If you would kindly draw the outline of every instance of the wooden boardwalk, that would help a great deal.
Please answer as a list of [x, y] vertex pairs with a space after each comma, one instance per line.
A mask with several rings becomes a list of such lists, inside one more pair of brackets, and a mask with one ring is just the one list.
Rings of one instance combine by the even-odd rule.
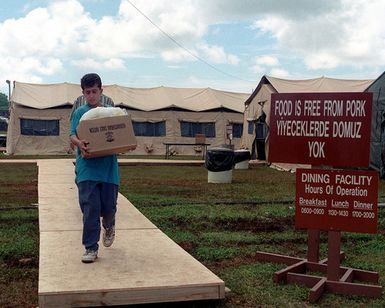
[[82, 218], [78, 203], [77, 189], [74, 180], [74, 166], [71, 160], [38, 160], [39, 173], [38, 178], [40, 244], [39, 275], [39, 307], [79, 307], [168, 302], [225, 298], [225, 283], [171, 240], [146, 218], [123, 196], [119, 194], [116, 227], [116, 238], [112, 247], [106, 248], [100, 245], [98, 260], [93, 264], [84, 264], [80, 260], [84, 250], [81, 244], [82, 228]]

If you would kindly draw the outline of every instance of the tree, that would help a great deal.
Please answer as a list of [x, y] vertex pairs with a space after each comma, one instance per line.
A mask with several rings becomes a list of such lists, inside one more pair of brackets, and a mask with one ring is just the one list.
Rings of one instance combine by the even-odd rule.
[[4, 95], [6, 94], [0, 92], [0, 110], [8, 110], [8, 99], [7, 95]]

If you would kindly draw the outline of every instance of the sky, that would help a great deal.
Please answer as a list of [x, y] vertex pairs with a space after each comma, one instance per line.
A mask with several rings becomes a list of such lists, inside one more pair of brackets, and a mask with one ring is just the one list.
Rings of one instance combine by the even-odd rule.
[[308, 79], [322, 76], [347, 79], [376, 79], [385, 69], [385, 1], [381, 0], [289, 0], [76, 0], [2, 0], [0, 9], [0, 91], [8, 95], [8, 86], [5, 80], [33, 83], [78, 83], [83, 75], [90, 72], [96, 72], [101, 76], [104, 84], [116, 84], [129, 87], [144, 88], [163, 86], [170, 87], [204, 88], [209, 87], [226, 91], [252, 93], [263, 75], [287, 79]]

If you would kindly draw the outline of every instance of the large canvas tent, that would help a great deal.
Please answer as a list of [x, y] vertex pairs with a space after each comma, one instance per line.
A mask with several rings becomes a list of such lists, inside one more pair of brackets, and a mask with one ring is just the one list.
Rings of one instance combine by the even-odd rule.
[[373, 80], [354, 80], [338, 79], [323, 77], [304, 80], [289, 80], [276, 78], [268, 76], [263, 76], [260, 81], [257, 87], [250, 97], [245, 102], [245, 106], [243, 126], [244, 127], [241, 142], [241, 147], [251, 150], [252, 159], [259, 159], [263, 160], [267, 159], [268, 153], [268, 131], [270, 120], [271, 93], [304, 93], [327, 92], [363, 92], [372, 84]]
[[365, 90], [373, 93], [372, 118], [371, 140], [370, 143], [370, 167], [373, 169], [378, 171], [381, 178], [385, 178], [385, 71]]
[[[229, 92], [206, 88], [175, 88], [167, 87], [145, 88], [132, 88], [115, 85], [105, 85], [103, 93], [112, 98], [116, 106], [127, 109], [132, 118], [138, 143], [138, 147], [133, 154], [165, 154], [165, 148], [162, 142], [179, 142], [194, 143], [196, 134], [205, 134], [207, 143], [216, 146], [230, 142], [239, 148], [240, 138], [242, 133], [244, 102], [251, 94]], [[7, 154], [33, 155], [46, 154], [62, 154], [69, 152], [69, 120], [73, 103], [77, 97], [81, 95], [80, 85], [68, 83], [52, 84], [35, 84], [15, 82], [10, 104], [10, 119], [7, 136]], [[200, 154], [201, 148], [197, 147], [181, 147], [175, 146], [173, 152], [183, 154]], [[232, 130], [233, 136], [233, 141], [228, 138], [229, 126]]]

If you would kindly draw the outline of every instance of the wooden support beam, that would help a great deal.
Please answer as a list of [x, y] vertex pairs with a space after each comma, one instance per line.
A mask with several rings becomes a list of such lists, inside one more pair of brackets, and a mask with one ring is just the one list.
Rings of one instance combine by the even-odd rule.
[[307, 260], [311, 262], [318, 262], [319, 260], [319, 254], [320, 234], [320, 230], [312, 229], [308, 229], [308, 247]]
[[280, 263], [288, 265], [290, 265], [303, 261], [303, 259], [296, 257], [287, 256], [283, 255], [265, 252], [257, 251], [255, 255], [257, 260], [267, 262]]
[[287, 280], [287, 273], [291, 272], [294, 273], [305, 273], [306, 271], [306, 260], [303, 260], [299, 262], [274, 273], [273, 281], [277, 283], [280, 282], [286, 282]]
[[325, 274], [327, 273], [327, 264], [323, 263], [309, 262], [307, 262], [306, 267], [307, 265], [307, 270], [311, 272], [319, 272]]
[[326, 278], [322, 278], [318, 283], [311, 288], [308, 299], [310, 303], [315, 303], [321, 297], [325, 290], [326, 282]]
[[340, 282], [352, 282], [353, 280], [354, 274], [354, 270], [350, 268], [350, 269], [347, 270], [340, 279]]
[[358, 269], [354, 269], [354, 280], [361, 281], [365, 281], [374, 283], [378, 283], [379, 281], [379, 273], [377, 272], [362, 270]]
[[364, 284], [344, 282], [334, 281], [327, 281], [326, 286], [327, 291], [339, 294], [348, 295], [355, 295], [376, 298], [382, 297], [382, 286]]
[[289, 272], [291, 273], [287, 273], [287, 283], [292, 284], [298, 284], [303, 285], [310, 288], [314, 287], [320, 280], [324, 278], [324, 277], [297, 273], [293, 273]]
[[329, 231], [328, 234], [328, 251], [327, 274], [327, 279], [333, 281], [338, 281], [340, 277], [340, 252], [341, 232], [339, 231]]

